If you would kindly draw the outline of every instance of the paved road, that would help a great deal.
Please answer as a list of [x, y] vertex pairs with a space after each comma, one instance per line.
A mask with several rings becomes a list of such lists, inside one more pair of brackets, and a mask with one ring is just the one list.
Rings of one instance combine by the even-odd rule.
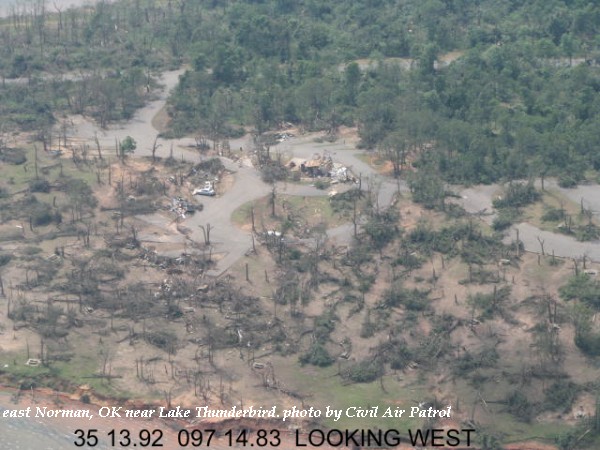
[[[70, 132], [73, 137], [84, 139], [91, 145], [95, 145], [93, 139], [96, 134], [102, 147], [111, 150], [115, 148], [115, 139], [120, 141], [128, 135], [135, 139], [137, 146], [134, 156], [151, 156], [151, 151], [158, 132], [151, 123], [154, 118], [164, 106], [169, 92], [178, 84], [179, 76], [185, 72], [182, 68], [178, 70], [164, 72], [159, 82], [165, 87], [157, 93], [156, 99], [137, 111], [131, 120], [123, 123], [112, 124], [106, 129], [100, 128], [97, 123], [87, 118], [76, 116], [72, 118], [75, 125]], [[157, 156], [168, 157], [172, 143], [174, 150], [174, 156], [178, 158], [182, 157], [198, 162], [198, 154], [189, 148], [195, 142], [190, 138], [169, 140], [158, 139], [158, 145]]]
[[584, 242], [580, 242], [570, 236], [565, 235], [542, 230], [528, 223], [520, 223], [510, 228], [509, 235], [505, 240], [507, 243], [516, 241], [516, 229], [519, 229], [519, 240], [522, 241], [526, 250], [536, 253], [541, 253], [541, 247], [537, 237], [543, 241], [545, 253], [550, 255], [554, 251], [555, 256], [580, 259], [584, 256], [590, 261], [600, 262], [600, 241]]
[[[544, 241], [545, 251], [550, 254], [554, 250], [556, 255], [572, 258], [581, 258], [585, 255], [589, 259], [596, 262], [600, 262], [600, 240], [584, 242], [580, 242], [570, 236], [541, 230], [530, 224], [522, 223], [517, 225], [520, 235], [520, 239], [524, 242], [526, 250], [537, 252], [541, 252], [538, 237]], [[575, 203], [583, 202], [584, 208], [591, 209], [596, 218], [600, 217], [600, 186], [596, 183], [580, 185], [571, 189], [562, 188], [557, 184], [556, 180], [547, 180], [545, 184], [546, 189], [551, 189], [557, 191]], [[535, 184], [541, 187], [539, 181]]]
[[[556, 256], [571, 258], [581, 258], [585, 255], [590, 260], [600, 262], [600, 241], [580, 242], [570, 236], [542, 230], [528, 223], [519, 223], [510, 228], [505, 241], [507, 243], [514, 242], [516, 238], [516, 230], [519, 229], [519, 237], [527, 251], [541, 253], [541, 247], [538, 238], [544, 241], [544, 249], [547, 254], [554, 252]], [[503, 189], [498, 185], [480, 185], [460, 190], [461, 204], [470, 214], [478, 214], [486, 223], [491, 224], [495, 215], [495, 211], [492, 205], [494, 195]], [[555, 189], [573, 201], [579, 203], [583, 197], [584, 207], [593, 209], [597, 217], [600, 210], [600, 186], [596, 184], [583, 185], [573, 189], [560, 188], [553, 179], [545, 182], [546, 189]]]
[[[203, 200], [204, 209], [201, 213], [187, 218], [183, 225], [191, 230], [190, 239], [203, 243], [203, 233], [199, 226], [211, 225], [211, 239], [215, 253], [223, 255], [212, 275], [218, 275], [224, 272], [251, 248], [251, 236], [231, 223], [231, 214], [241, 205], [264, 196], [270, 192], [270, 187], [261, 181], [258, 171], [246, 165], [241, 167], [226, 158], [222, 158], [226, 167], [234, 173], [235, 180], [232, 188], [219, 198], [207, 198]], [[135, 156], [150, 156], [153, 143], [158, 134], [151, 121], [163, 107], [169, 92], [176, 86], [183, 70], [164, 72], [161, 82], [164, 86], [155, 99], [137, 112], [131, 121], [102, 130], [92, 121], [77, 117], [72, 134], [92, 144], [94, 135], [98, 136], [101, 145], [107, 149], [114, 148], [115, 139], [121, 140], [128, 135], [133, 137], [138, 144]], [[379, 206], [384, 208], [390, 205], [396, 193], [408, 191], [406, 184], [382, 177], [370, 166], [356, 156], [358, 152], [352, 144], [338, 141], [334, 143], [316, 143], [313, 136], [300, 136], [288, 140], [276, 149], [293, 156], [309, 159], [316, 154], [327, 154], [348, 167], [357, 175], [362, 174], [364, 189], [370, 184], [376, 186]], [[548, 252], [555, 251], [556, 256], [579, 257], [585, 254], [592, 259], [600, 261], [600, 242], [588, 243], [579, 243], [569, 236], [541, 231], [529, 224], [518, 224], [521, 239], [527, 250], [537, 252], [540, 248], [537, 236], [545, 240], [545, 247]], [[499, 185], [471, 187], [460, 192], [463, 206], [469, 213], [484, 213], [480, 216], [490, 224], [493, 219], [492, 199], [495, 193], [501, 189]], [[190, 138], [172, 140], [158, 139], [159, 148], [156, 155], [164, 157], [168, 156], [172, 145], [175, 157], [194, 162], [199, 160], [198, 154], [190, 148], [195, 142]], [[585, 206], [600, 212], [600, 188], [596, 185], [579, 187], [573, 190], [560, 190], [564, 194], [578, 203], [583, 196]], [[293, 195], [312, 196], [327, 194], [311, 186], [288, 183], [277, 185], [278, 192]], [[344, 224], [328, 232], [329, 237], [340, 243], [348, 243], [352, 238], [352, 224]], [[252, 148], [251, 138], [247, 136], [231, 142], [232, 147]], [[550, 180], [547, 186], [554, 186]], [[507, 241], [513, 239], [509, 234]]]
[[[203, 198], [203, 211], [187, 218], [182, 225], [188, 228], [191, 232], [189, 237], [195, 242], [204, 242], [204, 237], [201, 226], [211, 225], [211, 242], [215, 253], [221, 256], [216, 269], [209, 272], [209, 275], [219, 275], [228, 269], [251, 248], [251, 235], [234, 226], [231, 221], [231, 215], [237, 208], [246, 203], [263, 197], [269, 193], [271, 188], [261, 180], [259, 172], [247, 164], [242, 167], [226, 158], [221, 158], [227, 169], [233, 173], [235, 180], [231, 189], [217, 198]], [[132, 120], [125, 123], [112, 125], [107, 129], [102, 129], [94, 122], [82, 117], [73, 118], [74, 126], [70, 133], [75, 138], [82, 139], [93, 147], [95, 135], [105, 152], [114, 150], [115, 139], [119, 141], [129, 135], [137, 142], [136, 157], [151, 156], [151, 150], [158, 133], [152, 124], [152, 120], [165, 104], [168, 94], [177, 84], [183, 70], [164, 72], [161, 82], [165, 87], [157, 94], [157, 99], [149, 103], [135, 114]], [[344, 143], [320, 144], [314, 142], [313, 136], [294, 138], [287, 142], [287, 147], [291, 148], [294, 156], [310, 158], [316, 153], [329, 152], [335, 160], [351, 168], [355, 174], [363, 174], [363, 188], [367, 189], [370, 179], [377, 186], [379, 206], [383, 208], [390, 204], [398, 188], [397, 183], [382, 178], [367, 164], [355, 156], [357, 151], [353, 146]], [[195, 142], [190, 138], [168, 140], [159, 138], [157, 156], [165, 157], [169, 155], [171, 146], [175, 157], [194, 162], [199, 160], [198, 154], [190, 148]], [[290, 195], [313, 196], [322, 196], [328, 193], [311, 186], [288, 183], [280, 183], [277, 187], [278, 192]], [[339, 243], [348, 243], [352, 236], [352, 224], [346, 224], [329, 231], [329, 235]], [[231, 142], [233, 148], [242, 147], [246, 149], [252, 148], [251, 138], [248, 136]]]
[[574, 188], [562, 188], [557, 184], [555, 180], [550, 180], [545, 183], [546, 189], [555, 189], [575, 203], [580, 203], [583, 201], [584, 208], [591, 209], [596, 218], [600, 216], [600, 188], [598, 184], [585, 184], [579, 185]]
[[[358, 150], [350, 143], [346, 144], [344, 140], [331, 143], [318, 143], [314, 141], [314, 135], [310, 135], [294, 138], [286, 142], [285, 149], [290, 152], [296, 157], [310, 159], [317, 154], [322, 156], [325, 154], [331, 156], [335, 162], [341, 163], [350, 169], [357, 177], [362, 174], [363, 184], [363, 188], [367, 189], [370, 180], [378, 190], [378, 200], [380, 207], [385, 207], [391, 204], [394, 197], [398, 190], [398, 185], [395, 180], [391, 180], [378, 174], [372, 167], [357, 157]], [[401, 192], [409, 190], [403, 180], [400, 184]]]
[[212, 275], [218, 275], [229, 268], [251, 248], [251, 234], [241, 230], [232, 223], [231, 218], [233, 212], [243, 204], [267, 195], [271, 190], [270, 186], [260, 180], [259, 174], [254, 168], [246, 167], [239, 168], [231, 162], [223, 158], [226, 167], [231, 170], [237, 170], [234, 175], [235, 181], [231, 189], [218, 198], [207, 198], [203, 200], [204, 208], [201, 213], [197, 213], [187, 219], [185, 225], [192, 229], [192, 240], [203, 242], [203, 235], [199, 225], [205, 226], [208, 221], [214, 229], [211, 233], [211, 241], [216, 251], [225, 255], [219, 261], [216, 269], [207, 274]]

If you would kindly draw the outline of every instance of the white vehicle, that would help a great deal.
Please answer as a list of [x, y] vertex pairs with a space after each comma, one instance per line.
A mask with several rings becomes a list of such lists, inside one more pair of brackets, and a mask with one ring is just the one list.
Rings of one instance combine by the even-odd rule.
[[206, 181], [204, 187], [202, 188], [197, 188], [193, 191], [193, 195], [213, 196], [217, 195], [214, 189], [213, 184], [211, 181]]
[[193, 195], [213, 196], [217, 195], [216, 194], [215, 190], [211, 187], [205, 187], [200, 189], [196, 189], [193, 191]]

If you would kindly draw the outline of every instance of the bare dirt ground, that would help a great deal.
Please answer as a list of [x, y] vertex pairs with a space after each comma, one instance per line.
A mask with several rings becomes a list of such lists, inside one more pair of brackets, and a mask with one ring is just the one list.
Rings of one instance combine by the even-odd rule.
[[[252, 148], [250, 136], [231, 142], [231, 148], [243, 147], [245, 155], [241, 164], [222, 158], [227, 169], [232, 173], [231, 182], [216, 198], [202, 198], [205, 210], [185, 219], [182, 225], [189, 229], [192, 240], [202, 241], [201, 226], [212, 225], [211, 242], [219, 259], [217, 268], [208, 275], [220, 275], [240, 263], [251, 246], [250, 232], [246, 229], [240, 230], [231, 222], [231, 215], [239, 206], [268, 195], [270, 187], [261, 181], [258, 172], [250, 163], [249, 152]], [[406, 186], [384, 178], [356, 155], [356, 130], [342, 128], [338, 141], [331, 143], [315, 142], [316, 134], [301, 135], [286, 141], [280, 149], [292, 156], [310, 158], [315, 154], [327, 154], [363, 177], [363, 188], [377, 191], [376, 197], [382, 209], [392, 204], [396, 195], [406, 193]], [[120, 327], [111, 339], [121, 341], [112, 348], [111, 364], [115, 373], [131, 370], [140, 354], [153, 361], [147, 367], [153, 374], [153, 387], [136, 379], [124, 381], [122, 387], [132, 392], [146, 392], [149, 397], [160, 398], [174, 391], [173, 401], [191, 405], [201, 398], [178, 390], [170, 360], [145, 343], [130, 344], [126, 338], [128, 330]], [[167, 91], [174, 86], [181, 71], [166, 72], [163, 81], [166, 86], [159, 98], [140, 111], [130, 123], [101, 130], [84, 118], [74, 118], [75, 125], [72, 134], [93, 146], [95, 134], [107, 150], [113, 148], [115, 139], [120, 140], [130, 134], [139, 144], [134, 157], [149, 156], [157, 133], [151, 122], [163, 108]], [[227, 401], [247, 404], [276, 402], [289, 403], [290, 399], [265, 389], [261, 382], [262, 373], [255, 372], [250, 376], [247, 362], [239, 352], [234, 350], [217, 355], [217, 365], [230, 368], [220, 381], [213, 377], [211, 383], [223, 383], [225, 394], [231, 393]], [[450, 264], [444, 269], [441, 261], [434, 259], [418, 272], [422, 283], [428, 283], [434, 268], [440, 278], [433, 292], [436, 309], [449, 312], [466, 321], [470, 319], [465, 303], [469, 295], [485, 289], [475, 285], [458, 284], [458, 280], [466, 278], [466, 267]], [[508, 269], [508, 278], [515, 274], [514, 287], [515, 298], [522, 299], [540, 286], [554, 289], [570, 271], [565, 265], [555, 278], [549, 279], [543, 268], [537, 267], [535, 255], [527, 255], [522, 269], [527, 272], [523, 277], [517, 268]], [[464, 327], [457, 331], [457, 338], [463, 339], [466, 345], [481, 345], [480, 336], [514, 334], [511, 351], [517, 353], [531, 342], [527, 331], [534, 322], [524, 313], [520, 330], [509, 329], [503, 324], [491, 323], [471, 329]], [[170, 245], [178, 252], [176, 230], [166, 224], [166, 216], [158, 214], [139, 218], [146, 222], [144, 238], [149, 242], [154, 240]], [[157, 140], [160, 145], [157, 154], [162, 157], [168, 156], [172, 144], [174, 157], [197, 162], [199, 154], [191, 149], [192, 138], [176, 140]], [[401, 212], [403, 227], [408, 230], [422, 218], [438, 224], [441, 218], [401, 198], [397, 206]], [[475, 187], [468, 191], [463, 203], [470, 212], [476, 213], [491, 206], [491, 200], [498, 187], [489, 186], [484, 188]], [[342, 325], [334, 334], [336, 342], [353, 337], [363, 318], [362, 314], [351, 315], [348, 307], [340, 306]], [[279, 364], [278, 370], [296, 381], [288, 386], [302, 389], [310, 378], [310, 369], [302, 369], [302, 380], [298, 380], [297, 365], [290, 366], [288, 359], [273, 356], [266, 360]], [[365, 298], [367, 306], [373, 306], [391, 279], [386, 267], [377, 268], [378, 281]], [[448, 373], [441, 372], [427, 375], [438, 387], [434, 394], [445, 399], [456, 395], [448, 381]], [[278, 192], [302, 196], [327, 195], [312, 186], [289, 184], [277, 185]], [[327, 231], [329, 237], [338, 244], [348, 243], [352, 235], [352, 225], [348, 223]], [[197, 350], [194, 346], [189, 346], [175, 357], [176, 366], [185, 370]], [[321, 291], [324, 300], [310, 304], [306, 313], [315, 316], [322, 313], [330, 300], [324, 298], [332, 292], [325, 287]], [[367, 355], [370, 346], [377, 344], [377, 336], [354, 348], [356, 356]], [[426, 320], [418, 320], [414, 334], [426, 334], [431, 326]], [[531, 449], [553, 448], [526, 444], [513, 449]], [[581, 375], [581, 382], [593, 377], [593, 370]], [[526, 246], [539, 244], [524, 234], [522, 240], [528, 239]], [[522, 360], [532, 357], [528, 351], [517, 355]], [[258, 284], [246, 287], [249, 292], [260, 289]], [[189, 329], [186, 339], [194, 339], [194, 329]], [[137, 268], [139, 278], [144, 279], [143, 268]], [[570, 363], [583, 364], [581, 360], [569, 359]], [[410, 375], [401, 374], [396, 377], [410, 379]], [[81, 342], [89, 341], [89, 337], [80, 336]], [[263, 308], [267, 309], [269, 300], [265, 298]], [[273, 349], [264, 348], [265, 355]], [[164, 322], [165, 329], [172, 324]]]

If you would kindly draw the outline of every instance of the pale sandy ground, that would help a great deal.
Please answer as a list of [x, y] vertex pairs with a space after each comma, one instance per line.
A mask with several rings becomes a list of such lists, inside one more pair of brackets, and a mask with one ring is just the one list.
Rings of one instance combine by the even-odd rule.
[[[250, 234], [242, 232], [231, 224], [230, 215], [236, 208], [249, 201], [262, 197], [270, 191], [269, 186], [261, 182], [257, 170], [246, 165], [241, 167], [224, 158], [225, 165], [234, 172], [235, 182], [225, 194], [218, 198], [204, 200], [205, 210], [186, 221], [185, 225], [193, 230], [193, 239], [201, 241], [201, 233], [198, 227], [210, 222], [214, 229], [212, 236], [217, 252], [223, 253], [216, 275], [232, 265], [251, 245]], [[135, 157], [150, 155], [150, 149], [158, 132], [152, 124], [152, 120], [164, 106], [168, 92], [176, 85], [182, 70], [165, 72], [161, 81], [165, 86], [156, 99], [140, 110], [131, 122], [112, 126], [107, 130], [102, 130], [85, 118], [75, 118], [73, 136], [91, 143], [95, 133], [102, 144], [109, 148], [113, 148], [115, 138], [121, 139], [130, 134], [138, 143]], [[339, 140], [335, 143], [316, 143], [312, 134], [290, 139], [284, 146], [293, 155], [308, 158], [317, 153], [329, 152], [337, 160], [352, 168], [355, 173], [362, 173], [366, 185], [369, 178], [378, 185], [380, 206], [385, 207], [391, 202], [396, 191], [406, 192], [406, 186], [380, 177], [375, 170], [356, 157], [355, 143], [351, 138]], [[172, 443], [176, 441], [175, 431], [167, 435], [170, 426], [179, 427], [183, 425], [167, 421], [155, 420], [151, 421], [124, 419], [98, 419], [76, 423], [73, 419], [65, 420], [53, 419], [47, 426], [66, 437], [77, 427], [87, 428], [91, 426], [103, 430], [126, 428], [132, 430], [159, 428], [165, 431], [165, 440], [171, 442], [164, 448], [178, 448]], [[157, 154], [166, 157], [172, 144], [174, 148], [174, 156], [197, 162], [199, 156], [189, 148], [194, 139], [187, 138], [169, 141], [158, 139], [161, 146]], [[491, 198], [497, 186], [483, 188], [475, 187], [470, 190], [463, 203], [467, 209], [476, 212], [491, 206]], [[278, 186], [282, 193], [300, 195], [324, 195], [310, 186], [288, 185]], [[352, 227], [342, 226], [331, 231], [331, 236], [341, 240], [348, 239]], [[231, 148], [243, 147], [246, 151], [251, 148], [251, 139], [247, 136], [231, 142]], [[65, 407], [84, 408], [89, 406], [65, 397], [60, 397]], [[521, 239], [526, 240], [526, 247], [535, 252], [535, 230], [529, 239], [528, 233], [522, 233]], [[38, 393], [35, 401], [50, 405], [54, 402], [51, 392], [44, 396]], [[0, 407], [13, 408], [8, 393], [0, 394]], [[525, 444], [521, 446], [512, 445], [511, 449], [547, 449], [553, 447]], [[567, 236], [555, 235], [564, 241], [566, 250], [573, 248]], [[29, 395], [21, 399], [22, 408], [30, 405], [32, 400]], [[39, 427], [43, 436], [45, 424], [41, 423]], [[0, 432], [7, 423], [0, 421]], [[216, 441], [211, 447], [218, 448]], [[97, 411], [98, 407], [89, 408]], [[21, 446], [13, 448], [29, 448]], [[595, 191], [590, 191], [593, 197]]]

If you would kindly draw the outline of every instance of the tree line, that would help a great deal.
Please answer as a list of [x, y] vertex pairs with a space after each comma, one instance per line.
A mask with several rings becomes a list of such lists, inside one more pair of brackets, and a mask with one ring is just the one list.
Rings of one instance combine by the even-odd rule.
[[[363, 147], [375, 149], [392, 162], [397, 177], [408, 158], [430, 168], [452, 183], [472, 183], [550, 175], [559, 176], [563, 185], [571, 185], [585, 178], [587, 167], [600, 168], [600, 160], [595, 151], [599, 81], [596, 68], [600, 6], [585, 1], [482, 1], [447, 0], [407, 1], [385, 0], [320, 2], [315, 0], [205, 0], [96, 2], [92, 7], [63, 10], [40, 0], [14, 6], [0, 30], [0, 72], [5, 82], [0, 90], [1, 116], [9, 126], [33, 129], [51, 124], [57, 112], [89, 114], [105, 126], [112, 120], [127, 119], [149, 97], [155, 72], [187, 64], [190, 68], [169, 100], [171, 127], [166, 135], [203, 134], [213, 138], [235, 136], [251, 129], [260, 134], [289, 121], [307, 130], [321, 130], [334, 134], [340, 125], [358, 126]], [[27, 78], [28, 83], [10, 83], [13, 77]], [[459, 56], [446, 67], [442, 59]]]

